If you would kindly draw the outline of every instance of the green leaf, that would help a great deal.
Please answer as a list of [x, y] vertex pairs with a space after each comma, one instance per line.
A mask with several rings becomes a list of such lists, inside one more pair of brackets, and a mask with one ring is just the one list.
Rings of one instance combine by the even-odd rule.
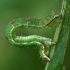
[[60, 35], [59, 41], [57, 45], [57, 48], [56, 48], [52, 59], [47, 68], [47, 69], [44, 70], [59, 70], [60, 67], [63, 66], [63, 62], [66, 48], [67, 44], [68, 37], [69, 33], [69, 22], [66, 20], [68, 20], [66, 16], [65, 19], [63, 26], [64, 26], [66, 27], [62, 27], [62, 29]]
[[[63, 0], [63, 3], [61, 11], [62, 18], [61, 19], [61, 23], [59, 24], [59, 28], [58, 26], [56, 33], [55, 31], [56, 36], [53, 36], [57, 38], [54, 40], [58, 40], [56, 45], [54, 49], [53, 50], [54, 52], [52, 56], [52, 60], [47, 64], [45, 70], [65, 70], [65, 67], [63, 67], [63, 63], [65, 52], [67, 45], [68, 38], [69, 34], [69, 22], [68, 13], [66, 12], [67, 8], [66, 9], [67, 5], [66, 7], [67, 4], [65, 0]], [[57, 34], [58, 34], [58, 35], [57, 36]], [[51, 51], [51, 53], [52, 53], [52, 52]]]
[[70, 3], [70, 0], [66, 0], [66, 1]]
[[65, 67], [62, 66], [59, 70], [65, 70]]

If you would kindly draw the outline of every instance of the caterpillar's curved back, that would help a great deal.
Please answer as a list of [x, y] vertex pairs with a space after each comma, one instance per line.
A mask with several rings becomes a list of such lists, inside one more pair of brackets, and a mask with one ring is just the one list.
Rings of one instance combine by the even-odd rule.
[[[52, 45], [52, 40], [48, 38], [42, 37], [41, 36], [37, 36], [37, 35], [31, 35], [31, 36], [17, 36], [16, 33], [15, 33], [17, 29], [18, 29], [20, 28], [23, 27], [23, 28], [27, 28], [28, 27], [28, 28], [41, 28], [49, 25], [55, 18], [58, 18], [60, 15], [56, 15], [53, 13], [48, 16], [49, 16], [41, 19], [33, 19], [33, 18], [28, 18], [27, 20], [26, 18], [18, 18], [18, 19], [15, 19], [13, 20], [8, 24], [8, 26], [6, 27], [6, 36], [7, 38], [12, 44], [16, 46], [32, 46], [32, 45], [37, 45], [40, 46], [40, 49], [41, 51], [40, 52], [41, 57], [43, 57], [44, 58], [45, 57], [48, 61], [51, 60], [48, 57], [46, 57], [46, 54], [48, 54], [48, 52], [46, 52], [44, 53], [44, 50], [46, 49], [46, 44], [47, 44], [47, 47], [49, 47], [50, 45]], [[48, 49], [48, 48], [47, 49]]]
[[50, 14], [50, 15], [44, 18], [40, 19], [35, 19], [31, 18], [25, 19], [27, 18], [21, 18], [15, 19], [10, 22], [6, 28], [6, 37], [11, 41], [13, 41], [16, 36], [15, 31], [20, 28], [22, 27], [27, 28], [27, 27], [30, 28], [40, 28], [46, 26], [48, 26], [54, 19], [59, 17], [61, 15], [56, 15], [53, 13]]

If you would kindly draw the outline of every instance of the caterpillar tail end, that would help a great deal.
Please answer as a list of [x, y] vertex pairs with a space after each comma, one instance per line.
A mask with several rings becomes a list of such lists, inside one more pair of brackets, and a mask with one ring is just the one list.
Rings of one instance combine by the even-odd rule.
[[50, 60], [52, 59], [46, 56], [45, 55], [42, 59], [43, 59], [43, 61], [48, 62], [52, 61]]

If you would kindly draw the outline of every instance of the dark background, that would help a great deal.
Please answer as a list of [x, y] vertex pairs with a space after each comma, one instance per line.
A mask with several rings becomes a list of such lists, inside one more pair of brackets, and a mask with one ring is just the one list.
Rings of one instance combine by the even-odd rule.
[[[55, 11], [60, 12], [62, 1], [63, 0], [0, 0], [0, 70], [44, 70], [45, 66], [45, 64], [41, 59], [39, 56], [38, 49], [34, 47], [35, 48], [31, 48], [27, 47], [29, 48], [23, 47], [25, 48], [19, 48], [15, 47], [11, 44], [10, 44], [8, 40], [6, 40], [5, 35], [5, 29], [8, 23], [13, 19], [19, 18], [22, 17], [28, 18], [26, 17], [37, 18], [42, 18], [49, 14], [53, 11]], [[47, 28], [48, 29], [32, 29], [34, 30], [27, 29], [23, 29], [19, 31], [19, 34], [26, 35], [36, 34], [39, 35], [51, 38], [53, 38], [55, 31], [55, 27], [53, 27], [52, 30]], [[70, 40], [69, 41], [68, 39], [68, 44], [64, 60], [64, 65], [66, 66], [66, 70], [70, 70], [70, 48], [69, 44], [70, 46], [69, 42]], [[70, 38], [70, 37], [69, 35], [69, 40]]]

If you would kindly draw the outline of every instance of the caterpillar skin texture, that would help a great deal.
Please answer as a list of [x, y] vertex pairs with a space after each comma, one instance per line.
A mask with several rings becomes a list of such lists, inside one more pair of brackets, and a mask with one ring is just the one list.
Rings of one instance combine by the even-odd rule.
[[39, 53], [42, 59], [46, 59], [44, 60], [48, 61], [52, 60], [47, 56], [49, 52], [50, 46], [56, 43], [53, 41], [52, 40], [52, 39], [47, 38], [40, 36], [35, 35], [25, 36], [17, 36], [16, 34], [16, 30], [17, 30], [22, 27], [24, 28], [28, 28], [26, 27], [31, 28], [41, 28], [50, 24], [54, 19], [59, 17], [59, 15], [54, 15], [56, 16], [52, 15], [48, 20], [47, 17], [46, 17], [42, 19], [28, 19], [22, 18], [16, 19], [11, 21], [6, 28], [6, 35], [7, 39], [11, 42], [10, 43], [16, 46], [22, 47], [26, 46], [24, 47], [31, 47], [35, 46], [39, 47]]

